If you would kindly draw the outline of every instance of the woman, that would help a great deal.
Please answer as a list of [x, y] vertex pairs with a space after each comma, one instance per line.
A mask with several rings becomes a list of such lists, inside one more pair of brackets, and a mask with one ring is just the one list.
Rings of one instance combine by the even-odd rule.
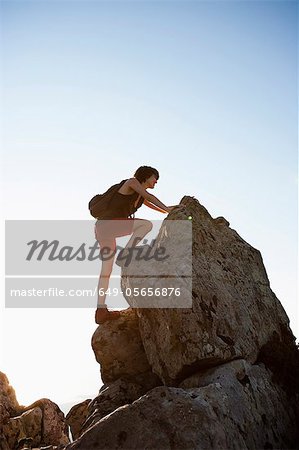
[[147, 189], [153, 189], [159, 178], [159, 174], [156, 169], [148, 166], [141, 166], [136, 171], [133, 178], [127, 179], [113, 197], [110, 203], [108, 212], [105, 218], [111, 220], [98, 220], [95, 225], [95, 236], [101, 247], [101, 252], [105, 247], [105, 257], [102, 261], [102, 266], [98, 286], [98, 300], [97, 309], [95, 315], [95, 321], [99, 324], [109, 320], [117, 319], [120, 315], [120, 311], [108, 311], [105, 300], [113, 265], [116, 247], [116, 237], [133, 234], [122, 252], [123, 255], [130, 248], [134, 247], [152, 228], [152, 224], [149, 220], [132, 218], [133, 213], [144, 204], [150, 208], [163, 213], [168, 213], [175, 208], [183, 208], [183, 205], [166, 206], [155, 196], [147, 192]]

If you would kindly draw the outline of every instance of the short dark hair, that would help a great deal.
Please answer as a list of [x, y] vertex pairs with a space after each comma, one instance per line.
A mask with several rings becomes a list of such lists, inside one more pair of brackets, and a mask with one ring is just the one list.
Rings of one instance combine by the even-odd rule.
[[141, 183], [145, 181], [153, 175], [155, 175], [155, 176], [158, 181], [159, 175], [159, 174], [158, 170], [152, 167], [148, 166], [140, 166], [136, 171], [134, 175], [135, 178]]

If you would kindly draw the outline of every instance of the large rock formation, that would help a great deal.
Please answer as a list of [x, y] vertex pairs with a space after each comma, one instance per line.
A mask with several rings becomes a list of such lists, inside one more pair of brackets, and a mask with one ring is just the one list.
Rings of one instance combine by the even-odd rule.
[[[184, 197], [181, 202], [187, 206], [184, 212], [173, 211], [163, 223], [153, 250], [165, 246], [176, 259], [177, 284], [185, 287], [184, 295], [192, 298], [191, 307], [184, 307], [184, 302], [171, 309], [162, 297], [153, 299], [127, 295], [127, 300], [131, 308], [123, 312], [119, 320], [101, 325], [93, 335], [92, 344], [105, 383], [96, 399], [88, 404], [80, 431], [76, 430], [76, 441], [68, 445], [66, 449], [138, 449], [142, 448], [185, 449], [293, 449], [298, 448], [299, 352], [289, 325], [289, 320], [281, 304], [271, 289], [260, 252], [245, 242], [223, 217], [213, 219], [205, 208], [194, 198]], [[168, 277], [161, 262], [153, 262], [149, 269], [148, 262], [135, 259], [122, 272], [122, 288], [128, 293], [145, 286], [154, 286], [154, 277], [159, 285], [159, 275], [170, 284], [174, 269], [167, 265]], [[183, 220], [192, 215], [192, 289], [184, 279], [188, 274], [189, 256], [186, 251], [186, 236], [180, 236], [172, 220]]]
[[[99, 325], [92, 338], [92, 345], [96, 359], [100, 363], [103, 385], [95, 399], [89, 399], [72, 408], [66, 417], [75, 441], [65, 446], [66, 450], [113, 449], [216, 449], [299, 449], [299, 352], [289, 325], [289, 320], [281, 304], [271, 289], [260, 252], [245, 242], [223, 217], [213, 219], [205, 208], [194, 198], [184, 197], [181, 202], [187, 206], [184, 212], [174, 211], [165, 219], [156, 240], [153, 252], [166, 247], [170, 257], [164, 262], [151, 260], [150, 267], [147, 261], [136, 258], [122, 271], [122, 286], [130, 306], [118, 320]], [[171, 286], [174, 281], [181, 290], [182, 297], [178, 299], [157, 294], [148, 298], [141, 293], [141, 288], [148, 287], [154, 288], [162, 282]], [[186, 221], [187, 216], [192, 216], [192, 261], [188, 249], [188, 235], [181, 232], [174, 221]], [[14, 398], [11, 394], [9, 415], [15, 414]], [[34, 420], [39, 424], [40, 416], [36, 415]]]
[[[141, 337], [147, 358], [153, 370], [163, 381], [166, 385], [175, 386], [190, 373], [202, 367], [213, 366], [237, 358], [244, 358], [254, 364], [260, 350], [276, 333], [281, 339], [283, 333], [291, 334], [288, 317], [272, 290], [265, 270], [260, 252], [242, 239], [237, 232], [226, 225], [224, 221], [214, 220], [203, 206], [195, 199], [185, 196], [182, 201], [187, 207], [187, 211], [174, 213], [163, 223], [155, 246], [168, 246], [167, 230], [171, 225], [171, 218], [184, 220], [187, 214], [193, 217], [192, 303], [192, 308], [181, 309], [157, 308], [148, 309], [142, 308], [137, 310]], [[135, 277], [136, 268], [132, 263], [123, 278], [123, 286], [130, 287], [133, 293], [135, 288], [145, 284], [146, 278]], [[184, 256], [185, 242], [174, 235], [175, 252]], [[126, 299], [130, 304], [144, 301], [143, 297], [133, 296]], [[138, 261], [139, 271], [143, 261]], [[170, 278], [167, 283], [173, 283]]]
[[[261, 365], [252, 365], [244, 360], [237, 360], [219, 366], [196, 378], [185, 380], [185, 384], [178, 388], [163, 386], [155, 388], [132, 403], [120, 407], [93, 426], [68, 448], [84, 450], [97, 449], [139, 449], [143, 448], [160, 449], [252, 449], [293, 448], [297, 431], [295, 427], [296, 419], [294, 411], [288, 407], [288, 400], [285, 393], [270, 381], [272, 375]], [[199, 387], [189, 387], [195, 380]]]
[[22, 447], [22, 443], [27, 443], [34, 447], [38, 447], [42, 445], [52, 445], [64, 447], [69, 442], [68, 429], [64, 419], [64, 415], [57, 405], [48, 399], [41, 399], [26, 407], [18, 404], [14, 389], [9, 385], [9, 381], [4, 373], [0, 372], [0, 450], [15, 450]]

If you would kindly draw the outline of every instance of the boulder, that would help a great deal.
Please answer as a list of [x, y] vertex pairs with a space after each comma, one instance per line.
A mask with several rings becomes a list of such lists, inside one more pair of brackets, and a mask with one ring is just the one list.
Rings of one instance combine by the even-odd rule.
[[65, 445], [69, 443], [68, 428], [65, 422], [63, 413], [55, 403], [48, 399], [41, 399], [28, 406], [19, 405], [17, 401], [14, 389], [10, 386], [7, 378], [5, 374], [0, 371], [0, 422], [1, 450], [12, 449], [16, 449], [23, 444], [27, 443], [36, 447], [43, 445]]
[[68, 431], [68, 427], [65, 421], [65, 418], [63, 413], [60, 409], [57, 404], [48, 399], [44, 398], [37, 401], [32, 405], [37, 406], [41, 409], [43, 414], [42, 427], [42, 436], [41, 443], [44, 445], [64, 445], [69, 442]]
[[[192, 297], [192, 306], [185, 308], [168, 308], [158, 307], [144, 308], [144, 297], [126, 294], [134, 291], [134, 287], [147, 286], [148, 281], [146, 277], [136, 278], [136, 260], [122, 272], [122, 285], [132, 289], [125, 291], [128, 303], [143, 307], [136, 308], [139, 321], [140, 334], [147, 359], [153, 371], [169, 386], [176, 386], [185, 378], [199, 369], [214, 366], [238, 358], [243, 358], [252, 363], [256, 362], [260, 349], [276, 334], [281, 339], [282, 332], [288, 334], [293, 343], [295, 339], [289, 327], [289, 320], [280, 302], [272, 291], [260, 252], [242, 239], [236, 231], [230, 228], [227, 220], [222, 217], [213, 219], [205, 208], [195, 198], [185, 196], [180, 203], [186, 205], [186, 211], [172, 211], [163, 222], [155, 243], [156, 248], [166, 246], [173, 248], [173, 253], [182, 257], [180, 272], [182, 274], [187, 263], [184, 258], [185, 240], [180, 238], [173, 229], [172, 221], [185, 221], [187, 216], [192, 216], [192, 290], [184, 293]], [[149, 264], [141, 260], [138, 264], [139, 273], [145, 273]], [[163, 306], [163, 298], [159, 297], [159, 304]], [[165, 280], [171, 286], [172, 279]], [[155, 269], [151, 268], [151, 277]], [[172, 239], [172, 245], [167, 243]]]
[[97, 328], [92, 337], [92, 346], [96, 359], [100, 363], [101, 369], [101, 376], [104, 383], [109, 383], [117, 380], [123, 377], [136, 375], [149, 372], [151, 368], [148, 362], [143, 346], [139, 331], [139, 324], [136, 311], [131, 308], [121, 312], [121, 317], [117, 320], [104, 323]]
[[[271, 374], [262, 363], [258, 365], [252, 365], [245, 360], [240, 360], [221, 365], [184, 382], [180, 388], [162, 386], [153, 389], [131, 404], [119, 407], [112, 413], [100, 420], [90, 428], [75, 442], [67, 446], [66, 450], [113, 449], [138, 449], [142, 448], [177, 449], [219, 449], [226, 450], [246, 448], [281, 449], [294, 448], [298, 439], [298, 430], [295, 410], [290, 408], [289, 401], [283, 389], [272, 383]], [[199, 387], [194, 387], [195, 380]]]
[[2, 414], [6, 414], [7, 412], [8, 416], [10, 416], [18, 413], [20, 409], [20, 407], [16, 398], [15, 390], [13, 388], [9, 383], [9, 381], [7, 377], [4, 373], [0, 371], [0, 404], [2, 408]]
[[[2, 372], [0, 372], [0, 440], [0, 449], [3, 450], [9, 449], [9, 445], [8, 440], [9, 438], [9, 442], [13, 442], [14, 430], [13, 432], [14, 426], [10, 421], [10, 417], [17, 415], [20, 411], [20, 407], [16, 398], [15, 392], [13, 388], [9, 383], [7, 376]], [[5, 429], [8, 434], [6, 437], [5, 433]]]
[[18, 448], [20, 442], [29, 438], [32, 445], [37, 447], [41, 442], [42, 418], [42, 411], [38, 406], [29, 410], [18, 416], [12, 417], [7, 420], [3, 427], [3, 433], [6, 439], [10, 449]]
[[88, 415], [82, 426], [80, 434], [81, 434], [91, 427], [100, 420], [121, 406], [132, 403], [151, 389], [162, 384], [158, 377], [151, 372], [149, 372], [140, 377], [135, 377], [133, 382], [128, 378], [123, 378], [102, 387], [98, 396], [93, 401], [88, 404]]
[[73, 406], [70, 410], [66, 416], [66, 423], [69, 425], [71, 432], [73, 440], [77, 439], [82, 433], [83, 424], [84, 424], [87, 418], [89, 413], [88, 406], [91, 401], [91, 399], [87, 399], [87, 400]]

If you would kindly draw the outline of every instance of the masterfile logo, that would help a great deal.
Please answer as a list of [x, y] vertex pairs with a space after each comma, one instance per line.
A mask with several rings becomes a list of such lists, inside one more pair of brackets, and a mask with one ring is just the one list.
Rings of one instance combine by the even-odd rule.
[[[112, 253], [107, 252], [105, 246], [101, 247], [96, 239], [95, 226], [94, 221], [86, 220], [73, 221], [69, 220], [6, 220], [5, 227], [6, 247], [5, 251], [6, 273], [6, 307], [95, 307], [97, 294], [97, 282], [103, 261], [109, 258], [116, 258], [118, 252], [122, 251], [130, 235], [117, 238], [117, 245]], [[192, 266], [192, 225], [190, 221], [172, 221], [153, 221], [153, 229], [140, 244], [148, 243], [149, 250], [142, 253], [142, 246], [136, 245], [126, 253], [122, 268], [114, 264], [108, 292], [115, 306], [128, 307], [125, 299], [132, 295], [145, 297], [152, 301], [146, 303], [146, 308], [154, 304], [154, 299], [174, 295], [175, 304], [169, 299], [167, 306], [164, 300], [163, 307], [169, 307], [191, 298]], [[120, 288], [120, 280], [126, 276], [126, 270], [131, 278], [139, 278], [139, 287], [132, 291]], [[107, 225], [110, 230], [116, 224], [111, 221]], [[183, 285], [184, 295], [178, 293]], [[140, 286], [140, 278], [145, 280]], [[147, 285], [148, 291], [143, 291]]]

